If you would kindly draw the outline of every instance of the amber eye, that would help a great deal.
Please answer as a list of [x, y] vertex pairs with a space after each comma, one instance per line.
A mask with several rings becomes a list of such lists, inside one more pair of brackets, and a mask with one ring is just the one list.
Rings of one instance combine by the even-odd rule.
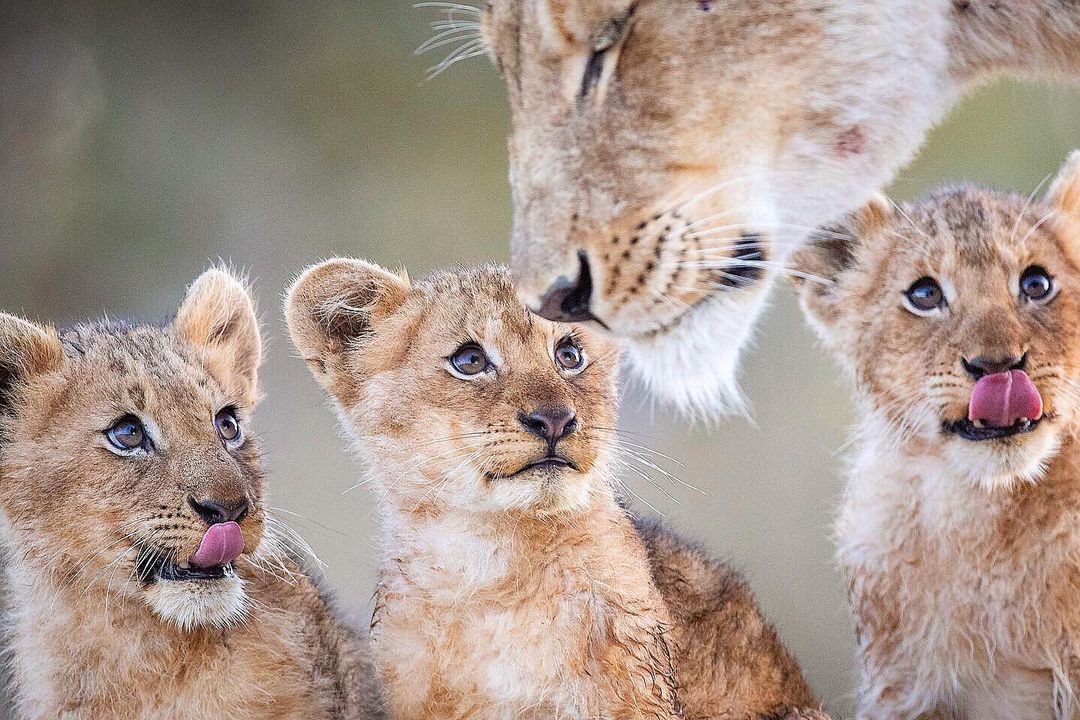
[[242, 438], [242, 432], [240, 424], [236, 416], [235, 408], [227, 407], [218, 412], [214, 420], [215, 426], [221, 439], [228, 443], [235, 444]]
[[142, 449], [149, 450], [149, 441], [144, 428], [140, 420], [132, 415], [128, 415], [116, 421], [105, 433], [107, 439], [114, 448], [124, 452], [128, 452]]
[[945, 305], [945, 299], [943, 291], [937, 281], [929, 277], [924, 277], [913, 283], [905, 293], [905, 297], [913, 310], [917, 313], [928, 313]]
[[454, 352], [448, 359], [451, 366], [458, 375], [464, 377], [475, 377], [491, 368], [491, 364], [484, 350], [477, 343], [467, 343]]
[[1032, 301], [1044, 301], [1050, 298], [1054, 290], [1053, 280], [1045, 269], [1039, 266], [1033, 266], [1026, 269], [1020, 279], [1020, 290], [1022, 295]]
[[580, 371], [585, 366], [585, 357], [584, 353], [572, 338], [566, 338], [556, 346], [554, 355], [557, 365], [564, 370], [569, 371]]

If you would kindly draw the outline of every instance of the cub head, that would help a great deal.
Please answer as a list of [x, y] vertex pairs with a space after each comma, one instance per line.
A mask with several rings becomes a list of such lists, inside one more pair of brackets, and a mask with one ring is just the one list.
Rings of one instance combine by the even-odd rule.
[[838, 227], [828, 229], [795, 256], [795, 264], [807, 277], [796, 281], [802, 306], [828, 346], [854, 374], [869, 425], [864, 432], [944, 459], [953, 471], [989, 488], [1037, 478], [1063, 438], [1076, 431], [1080, 413], [1080, 154], [1075, 152], [1043, 202], [968, 188], [945, 190], [915, 204], [899, 207], [877, 198]]
[[522, 512], [549, 515], [585, 509], [607, 481], [608, 448], [614, 444], [616, 349], [612, 343], [583, 328], [554, 323], [530, 314], [517, 300], [507, 271], [497, 267], [440, 272], [418, 283], [362, 260], [336, 259], [307, 269], [287, 293], [286, 314], [292, 339], [319, 383], [328, 391], [369, 466], [377, 488], [391, 507], [407, 512], [463, 511], [486, 513]]
[[173, 322], [165, 327], [87, 323], [60, 331], [0, 313], [0, 509], [10, 550], [29, 571], [51, 577], [60, 587], [106, 603], [126, 599], [144, 603], [158, 616], [184, 629], [226, 625], [240, 620], [247, 609], [243, 583], [233, 568], [257, 549], [263, 534], [263, 475], [248, 419], [258, 399], [256, 376], [261, 356], [260, 335], [251, 299], [245, 287], [223, 270], [206, 271], [191, 287]]
[[924, 132], [945, 107], [947, 6], [920, 9], [919, 23], [902, 16], [904, 4], [789, 0], [491, 0], [479, 17], [484, 42], [506, 78], [512, 125], [509, 147], [514, 210], [511, 260], [520, 297], [533, 310], [553, 320], [594, 321], [628, 339], [629, 368], [660, 397], [686, 410], [710, 414], [735, 399], [734, 368], [771, 282], [811, 229], [859, 206], [913, 153]]

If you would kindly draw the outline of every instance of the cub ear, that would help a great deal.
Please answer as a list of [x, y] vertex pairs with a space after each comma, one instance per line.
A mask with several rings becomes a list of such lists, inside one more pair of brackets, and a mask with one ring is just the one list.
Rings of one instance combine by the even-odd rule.
[[405, 300], [411, 288], [408, 276], [396, 274], [374, 263], [350, 258], [338, 258], [308, 267], [286, 292], [285, 315], [291, 338], [317, 380], [327, 388], [335, 377], [343, 374], [348, 353], [371, 335], [373, 322], [394, 312]]
[[228, 271], [220, 268], [213, 268], [205, 272], [191, 285], [172, 325], [178, 336], [200, 349], [211, 374], [226, 387], [240, 394], [240, 399], [247, 403], [254, 403], [257, 399], [257, 377], [262, 357], [262, 342], [253, 300], [246, 284]]
[[790, 276], [804, 312], [822, 331], [831, 328], [839, 317], [837, 302], [837, 281], [841, 274], [855, 264], [859, 243], [878, 234], [891, 219], [894, 209], [889, 200], [881, 194], [875, 194], [863, 208], [849, 215], [836, 225], [821, 229], [812, 235], [806, 245], [793, 254], [789, 265], [798, 274]]
[[64, 354], [60, 340], [55, 330], [50, 327], [44, 327], [12, 315], [0, 313], [0, 413], [8, 408], [18, 387], [22, 385], [32, 376], [58, 369], [64, 361]]
[[1080, 221], [1080, 149], [1072, 152], [1048, 191], [1048, 199], [1054, 209], [1071, 217], [1075, 220]]

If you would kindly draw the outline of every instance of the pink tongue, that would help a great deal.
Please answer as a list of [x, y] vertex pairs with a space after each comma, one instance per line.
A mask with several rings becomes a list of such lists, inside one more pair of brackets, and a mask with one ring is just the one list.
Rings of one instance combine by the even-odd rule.
[[192, 566], [202, 568], [213, 567], [227, 564], [236, 559], [242, 552], [244, 548], [244, 542], [240, 527], [237, 523], [232, 521], [211, 525], [204, 535], [198, 548], [189, 560]]
[[1020, 418], [1036, 420], [1041, 417], [1043, 409], [1041, 397], [1036, 387], [1024, 371], [1019, 369], [984, 376], [978, 380], [972, 393], [969, 405], [969, 421], [981, 420], [989, 426], [997, 428], [1011, 427]]

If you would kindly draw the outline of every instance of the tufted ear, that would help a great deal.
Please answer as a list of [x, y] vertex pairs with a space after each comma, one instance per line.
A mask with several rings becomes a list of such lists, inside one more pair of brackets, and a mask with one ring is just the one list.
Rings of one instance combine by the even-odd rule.
[[879, 233], [891, 219], [895, 209], [884, 195], [876, 194], [863, 208], [849, 215], [837, 225], [824, 228], [811, 236], [809, 242], [792, 256], [790, 265], [799, 275], [792, 275], [792, 281], [804, 312], [822, 330], [826, 330], [833, 325], [839, 315], [836, 306], [836, 290], [838, 277], [856, 262], [856, 251], [860, 242]]
[[1072, 152], [1048, 191], [1048, 200], [1055, 209], [1080, 222], [1080, 149]]
[[393, 313], [406, 300], [411, 284], [405, 274], [396, 274], [374, 263], [358, 259], [338, 258], [312, 266], [304, 271], [287, 292], [285, 303], [286, 320], [292, 340], [318, 381], [328, 388], [336, 373], [341, 373], [349, 350], [359, 345], [371, 334], [373, 321]]
[[262, 343], [253, 300], [245, 283], [224, 269], [214, 268], [203, 273], [190, 287], [173, 324], [175, 331], [179, 337], [197, 347], [202, 353], [209, 371], [222, 385], [239, 394], [243, 402], [253, 404], [258, 398], [257, 377], [262, 357]]
[[32, 376], [58, 369], [64, 361], [63, 349], [56, 331], [50, 327], [44, 327], [12, 315], [0, 313], [0, 413], [7, 410], [18, 388]]

